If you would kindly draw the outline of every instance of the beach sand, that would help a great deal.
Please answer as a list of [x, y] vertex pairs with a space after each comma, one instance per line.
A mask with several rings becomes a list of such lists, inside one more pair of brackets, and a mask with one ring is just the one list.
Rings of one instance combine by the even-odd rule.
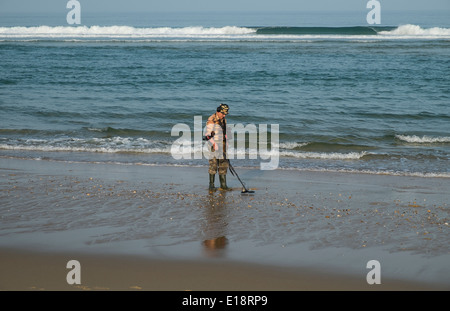
[[[2, 250], [0, 272], [2, 279], [0, 290], [29, 291], [37, 290], [58, 291], [74, 291], [78, 290], [99, 291], [133, 291], [138, 290], [151, 291], [334, 291], [405, 290], [415, 291], [438, 290], [445, 290], [445, 287], [415, 282], [409, 282], [394, 280], [383, 281], [381, 285], [367, 285], [365, 278], [358, 278], [347, 275], [333, 274], [327, 274], [323, 272], [298, 268], [286, 268], [267, 265], [229, 262], [185, 261], [151, 259], [137, 256], [95, 255], [68, 252], [63, 254], [57, 253], [26, 252], [14, 250]], [[80, 262], [81, 270], [81, 284], [68, 285], [65, 278], [70, 270], [66, 268], [66, 263], [74, 258]]]
[[[255, 195], [241, 195], [239, 181], [229, 174], [228, 183], [235, 190], [208, 192], [207, 167], [174, 167], [25, 160], [2, 158], [0, 162], [0, 290], [290, 290], [450, 290], [449, 219], [450, 188], [448, 179], [330, 172], [293, 171], [285, 170], [265, 171], [235, 167], [243, 181], [255, 191]], [[79, 260], [81, 267], [81, 284], [69, 285], [66, 280], [68, 260]], [[381, 263], [381, 284], [368, 285], [365, 277], [372, 269], [365, 266], [372, 259]]]

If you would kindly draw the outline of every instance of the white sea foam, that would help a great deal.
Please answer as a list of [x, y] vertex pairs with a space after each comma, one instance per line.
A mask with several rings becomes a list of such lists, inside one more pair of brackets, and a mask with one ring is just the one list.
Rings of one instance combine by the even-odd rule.
[[78, 146], [80, 147], [72, 146], [51, 146], [47, 145], [25, 146], [23, 145], [19, 146], [0, 144], [0, 149], [7, 150], [14, 150], [33, 151], [56, 152], [85, 152], [108, 153], [124, 153], [128, 152], [139, 153], [168, 153], [167, 148], [117, 148], [104, 146], [102, 147], [98, 147]]
[[257, 28], [233, 26], [215, 27], [204, 27], [200, 26], [182, 27], [151, 27], [143, 28], [128, 26], [45, 26], [25, 27], [21, 26], [11, 27], [0, 27], [0, 41], [9, 40], [32, 40], [53, 39], [74, 41], [81, 40], [150, 40], [150, 41], [171, 39], [174, 40], [242, 40], [292, 40], [296, 42], [299, 40], [326, 40], [330, 39], [347, 40], [372, 40], [385, 39], [389, 40], [402, 39], [446, 39], [450, 39], [450, 28], [422, 28], [417, 25], [403, 25], [391, 31], [382, 31], [375, 35], [329, 34], [290, 34], [286, 33], [270, 34], [257, 34]]
[[395, 137], [400, 140], [403, 141], [410, 143], [450, 143], [450, 137], [446, 136], [440, 137], [436, 137], [424, 136], [420, 137], [415, 135], [396, 135]]
[[55, 27], [45, 26], [40, 26], [36, 27], [0, 27], [0, 37], [9, 38], [105, 38], [142, 38], [165, 37], [181, 37], [204, 36], [239, 35], [255, 33], [255, 29], [234, 26], [216, 27], [189, 27], [177, 28], [167, 27], [145, 28], [139, 28], [128, 26], [93, 26], [89, 27], [85, 26], [72, 27], [68, 26], [59, 26]]
[[417, 25], [408, 24], [406, 25], [402, 25], [395, 29], [390, 31], [385, 31], [379, 32], [380, 35], [397, 36], [430, 36], [434, 37], [439, 36], [450, 37], [450, 28], [444, 28], [436, 27], [424, 29]]
[[321, 168], [323, 169], [315, 168], [317, 169], [311, 168], [292, 168], [279, 168], [280, 170], [299, 171], [325, 172], [343, 173], [356, 174], [383, 175], [390, 176], [405, 176], [409, 177], [432, 178], [450, 178], [450, 173], [441, 172], [439, 173], [415, 172], [394, 171], [378, 170], [368, 170], [346, 169], [337, 169]]
[[330, 152], [332, 153], [310, 152], [300, 152], [282, 151], [279, 156], [293, 157], [303, 159], [314, 159], [337, 160], [356, 160], [360, 159], [369, 153], [365, 152], [358, 152], [342, 153]]
[[276, 147], [284, 149], [291, 149], [300, 148], [309, 144], [308, 142], [303, 143], [293, 142], [282, 142], [278, 144], [274, 143], [274, 147]]
[[144, 153], [169, 153], [169, 145], [163, 141], [154, 141], [143, 138], [113, 137], [112, 138], [93, 138], [89, 139], [73, 138], [58, 138], [46, 140], [47, 139], [29, 139], [17, 141], [12, 141], [0, 144], [0, 149], [7, 150], [41, 151], [48, 152], [86, 152], [109, 153], [121, 153], [125, 152]]

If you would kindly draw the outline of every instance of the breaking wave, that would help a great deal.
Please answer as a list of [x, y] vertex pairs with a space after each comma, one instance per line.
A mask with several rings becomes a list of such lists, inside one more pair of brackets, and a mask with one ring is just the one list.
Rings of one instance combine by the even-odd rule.
[[357, 160], [362, 158], [369, 153], [365, 152], [351, 152], [347, 153], [329, 152], [330, 153], [324, 152], [299, 152], [281, 151], [280, 156], [292, 157], [302, 159], [312, 159], [335, 160]]
[[380, 35], [413, 36], [434, 36], [432, 37], [439, 36], [450, 36], [450, 28], [444, 28], [436, 27], [425, 29], [417, 25], [408, 24], [406, 25], [402, 25], [392, 30], [379, 32]]
[[341, 27], [247, 27], [235, 26], [213, 27], [194, 26], [188, 27], [149, 27], [145, 28], [129, 26], [46, 26], [24, 27], [20, 26], [12, 27], [0, 27], [0, 40], [29, 40], [33, 39], [42, 40], [87, 40], [91, 39], [104, 40], [152, 40], [175, 39], [238, 39], [247, 40], [270, 39], [276, 40], [281, 39], [375, 39], [400, 39], [404, 38], [431, 39], [450, 39], [450, 29], [437, 27], [429, 28], [423, 28], [417, 25], [409, 25], [394, 26], [363, 26]]
[[395, 137], [400, 140], [405, 142], [412, 143], [450, 143], [450, 137], [445, 137], [447, 136], [441, 137], [436, 137], [424, 136], [420, 137], [415, 135], [396, 135]]
[[163, 141], [155, 141], [142, 138], [134, 138], [115, 137], [111, 138], [91, 138], [87, 139], [77, 138], [42, 139], [11, 140], [6, 143], [0, 144], [0, 149], [7, 150], [41, 151], [46, 152], [85, 152], [108, 153], [127, 153], [131, 152], [136, 153], [166, 153], [170, 151], [168, 144]]
[[37, 27], [0, 27], [0, 37], [13, 38], [142, 38], [165, 37], [178, 37], [230, 35], [242, 35], [256, 32], [256, 30], [250, 28], [231, 26], [217, 28], [213, 27], [190, 27], [176, 28], [168, 27], [146, 28], [138, 28], [130, 26], [93, 26], [89, 27], [85, 26], [72, 27], [68, 26], [59, 26], [55, 27], [45, 26], [39, 26]]

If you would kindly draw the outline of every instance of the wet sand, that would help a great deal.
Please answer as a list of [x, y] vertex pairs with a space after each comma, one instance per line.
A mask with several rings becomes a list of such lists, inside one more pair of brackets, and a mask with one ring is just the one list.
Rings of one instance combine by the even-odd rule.
[[[381, 285], [368, 285], [365, 279], [342, 274], [325, 274], [318, 270], [298, 269], [256, 264], [229, 262], [215, 262], [200, 260], [195, 261], [189, 260], [185, 261], [153, 259], [138, 256], [98, 255], [91, 255], [84, 253], [53, 253], [31, 252], [2, 249], [0, 273], [2, 279], [0, 290], [15, 291], [118, 291], [264, 291], [345, 291], [402, 290], [417, 291], [440, 290], [446, 289], [441, 286], [394, 280], [383, 281]], [[75, 258], [80, 264], [81, 284], [67, 284], [66, 278], [71, 269], [66, 268], [67, 262]]]
[[[307, 290], [450, 290], [448, 231], [450, 194], [449, 179], [322, 172], [268, 171], [236, 169], [248, 186], [257, 192], [253, 195], [240, 195], [240, 183], [228, 174], [228, 183], [236, 190], [228, 192], [217, 191], [210, 193], [207, 189], [207, 173], [204, 167], [168, 167], [87, 163], [73, 163], [8, 159], [0, 159], [0, 197], [1, 203], [0, 250], [0, 290]], [[79, 260], [82, 267], [82, 282], [80, 286], [68, 285], [65, 278], [69, 270], [65, 265], [69, 259]], [[367, 262], [373, 258], [381, 263], [381, 285], [367, 285]]]

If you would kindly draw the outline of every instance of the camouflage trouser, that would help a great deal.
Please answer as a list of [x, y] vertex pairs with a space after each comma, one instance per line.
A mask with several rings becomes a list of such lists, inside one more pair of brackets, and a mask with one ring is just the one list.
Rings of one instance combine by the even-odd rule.
[[[215, 157], [211, 159], [209, 159], [209, 174], [216, 174], [217, 170], [219, 174], [220, 175], [226, 175], [228, 170], [229, 164], [228, 160], [223, 158], [218, 159]], [[210, 152], [214, 152], [214, 148], [212, 147]], [[224, 149], [226, 146], [224, 142], [224, 144]]]
[[209, 174], [216, 174], [217, 170], [219, 174], [220, 175], [226, 175], [229, 165], [229, 163], [227, 159], [218, 159], [214, 158], [209, 160]]

